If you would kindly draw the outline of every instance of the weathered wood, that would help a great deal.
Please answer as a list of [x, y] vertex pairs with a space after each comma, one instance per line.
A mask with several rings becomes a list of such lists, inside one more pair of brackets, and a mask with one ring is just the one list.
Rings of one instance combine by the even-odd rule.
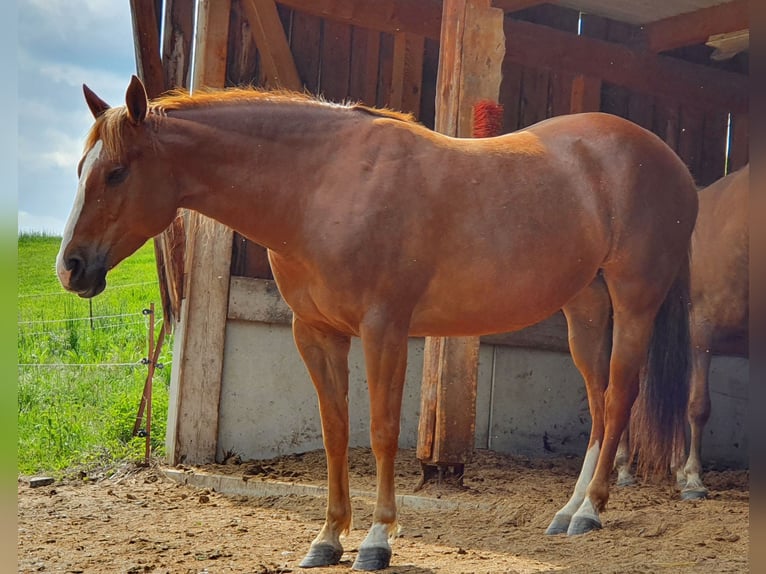
[[228, 40], [228, 54], [233, 56], [228, 58], [226, 69], [227, 82], [232, 85], [247, 85], [252, 84], [263, 85], [258, 80], [261, 66], [259, 55], [251, 25], [243, 5], [248, 0], [231, 0], [231, 7]]
[[324, 20], [323, 25], [323, 36], [321, 61], [320, 90], [323, 96], [329, 100], [339, 102], [345, 101], [348, 97], [350, 77], [350, 62], [351, 30], [350, 26], [344, 23], [328, 20]]
[[[183, 462], [194, 464], [210, 463], [215, 460], [217, 444], [219, 407], [232, 249], [232, 230], [192, 211], [187, 215], [189, 220], [185, 267], [187, 274], [181, 320], [176, 333], [171, 391], [172, 400], [166, 442], [168, 457], [171, 464]], [[201, 86], [224, 87], [229, 24], [230, 2], [226, 0], [201, 0], [199, 4], [196, 50], [193, 83], [195, 90]]]
[[726, 146], [728, 115], [726, 112], [711, 112], [705, 113], [704, 124], [704, 131], [702, 139], [702, 155], [697, 184], [703, 186], [708, 186], [725, 175], [726, 157]]
[[739, 169], [749, 162], [749, 114], [732, 114], [731, 121], [731, 134], [728, 173]]
[[680, 127], [677, 153], [681, 159], [685, 162], [694, 178], [698, 181], [700, 173], [700, 166], [702, 158], [702, 143], [703, 135], [704, 115], [704, 111], [688, 106], [681, 107], [680, 120]]
[[723, 3], [649, 23], [644, 27], [643, 34], [646, 47], [653, 52], [661, 52], [677, 48], [706, 42], [709, 37], [713, 35], [740, 31], [749, 28], [749, 0], [734, 0], [729, 2]]
[[610, 42], [579, 36], [544, 26], [510, 19], [505, 20], [506, 58], [529, 67], [566, 71], [599, 78], [610, 83], [707, 109], [728, 110], [739, 112], [748, 110], [749, 81], [746, 76], [682, 61], [676, 58], [655, 55]]
[[410, 112], [417, 117], [420, 112], [421, 91], [423, 68], [424, 37], [401, 32], [394, 35], [393, 71], [390, 101], [390, 106], [395, 109]]
[[300, 12], [295, 12], [293, 19], [291, 46], [299, 75], [307, 91], [316, 94], [319, 88], [319, 68], [322, 20], [318, 17]]
[[376, 103], [377, 107], [390, 107], [390, 101], [391, 89], [393, 74], [393, 48], [394, 40], [393, 35], [385, 33], [380, 36], [380, 58], [378, 72], [378, 77]]
[[188, 88], [190, 84], [191, 56], [194, 28], [194, 0], [166, 0], [163, 40], [162, 63], [165, 81], [165, 88], [169, 89], [179, 87]]
[[601, 111], [601, 91], [602, 87], [600, 79], [577, 74], [573, 79], [571, 86], [570, 113], [576, 113], [596, 111]]
[[196, 44], [193, 77], [193, 90], [203, 86], [214, 87], [224, 87], [226, 80], [226, 71], [229, 19], [231, 0], [199, 0], [198, 7], [197, 35]]
[[360, 101], [368, 105], [375, 105], [377, 94], [377, 88], [380, 48], [380, 32], [354, 27], [352, 31], [351, 64], [349, 86], [349, 99], [356, 101]]
[[297, 11], [356, 26], [393, 34], [402, 31], [438, 40], [441, 27], [441, 2], [437, 0], [369, 0], [365, 1], [349, 0], [279, 0], [279, 3]]
[[[497, 101], [500, 90], [504, 45], [502, 10], [490, 7], [489, 0], [444, 0], [439, 63], [437, 78], [435, 130], [453, 136], [471, 136], [473, 117], [473, 107], [478, 101], [486, 99]], [[466, 464], [473, 452], [478, 370], [478, 356], [480, 341], [478, 337], [461, 337], [457, 338], [427, 337], [425, 343], [419, 426], [418, 457], [424, 466], [424, 479], [428, 476], [427, 466], [441, 467]]]
[[154, 98], [165, 90], [165, 82], [160, 53], [160, 39], [155, 0], [130, 0], [136, 63], [138, 73], [143, 82], [149, 97]]
[[302, 86], [296, 66], [274, 0], [242, 0], [242, 6], [249, 22], [260, 56], [260, 61], [266, 80], [267, 86], [271, 88], [283, 88], [300, 91]]

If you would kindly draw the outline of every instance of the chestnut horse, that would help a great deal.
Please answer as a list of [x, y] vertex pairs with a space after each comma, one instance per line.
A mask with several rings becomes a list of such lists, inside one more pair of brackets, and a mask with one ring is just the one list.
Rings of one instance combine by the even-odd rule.
[[[704, 498], [708, 492], [700, 477], [702, 433], [710, 415], [711, 407], [708, 376], [712, 355], [716, 354], [743, 357], [749, 357], [749, 229], [748, 222], [749, 164], [739, 170], [722, 178], [699, 192], [699, 212], [692, 240], [691, 263], [691, 319], [692, 361], [688, 410], [690, 439], [688, 459], [683, 467], [678, 464], [677, 477], [682, 499]], [[631, 484], [629, 448], [626, 435], [617, 454], [618, 484]]]
[[473, 336], [519, 329], [541, 321], [563, 307], [568, 321], [572, 356], [585, 378], [593, 423], [587, 455], [572, 498], [556, 515], [548, 531], [577, 534], [599, 527], [617, 447], [639, 387], [638, 373], [648, 361], [651, 420], [639, 437], [655, 447], [652, 457], [667, 469], [674, 436], [683, 429], [688, 361], [688, 249], [697, 211], [697, 193], [687, 168], [658, 137], [628, 121], [604, 113], [558, 117], [513, 134], [484, 139], [457, 139], [434, 133], [403, 114], [356, 105], [330, 104], [305, 95], [237, 89], [187, 94], [174, 92], [149, 103], [142, 83], [133, 76], [124, 105], [113, 109], [85, 86], [86, 101], [95, 118], [79, 167], [79, 186], [56, 264], [62, 286], [86, 298], [104, 290], [106, 272], [169, 224], [181, 206], [207, 215], [267, 248], [276, 284], [293, 312], [293, 337], [317, 391], [328, 470], [328, 500], [325, 523], [300, 566], [311, 567], [338, 563], [343, 552], [340, 537], [351, 525], [347, 452], [349, 434], [347, 361], [351, 337], [361, 337], [370, 396], [371, 443], [376, 461], [377, 495], [372, 524], [353, 566], [372, 571], [389, 565], [392, 539], [397, 530], [394, 477], [408, 336]]

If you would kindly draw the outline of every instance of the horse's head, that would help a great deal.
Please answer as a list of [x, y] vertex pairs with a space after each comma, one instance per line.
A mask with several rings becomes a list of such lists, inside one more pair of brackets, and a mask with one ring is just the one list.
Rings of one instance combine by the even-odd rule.
[[83, 86], [86, 101], [96, 120], [88, 136], [84, 154], [78, 166], [79, 183], [73, 208], [66, 225], [56, 265], [57, 273], [63, 287], [83, 297], [93, 297], [105, 289], [107, 271], [144, 244], [146, 240], [162, 231], [172, 220], [176, 211], [174, 193], [169, 188], [170, 174], [159, 158], [152, 122], [147, 119], [149, 105], [145, 88], [134, 75], [126, 92], [126, 105], [112, 108], [87, 87]]

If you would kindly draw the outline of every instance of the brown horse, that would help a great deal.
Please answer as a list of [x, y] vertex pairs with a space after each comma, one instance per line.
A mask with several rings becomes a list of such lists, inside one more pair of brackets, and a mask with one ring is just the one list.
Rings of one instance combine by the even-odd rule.
[[[699, 213], [692, 239], [691, 266], [691, 337], [693, 350], [688, 415], [690, 430], [689, 454], [685, 465], [677, 469], [677, 480], [683, 499], [704, 498], [708, 492], [700, 477], [702, 433], [710, 415], [711, 407], [708, 376], [712, 355], [717, 354], [748, 358], [749, 354], [749, 231], [748, 220], [749, 164], [739, 170], [726, 176], [699, 192]], [[626, 435], [617, 454], [618, 484], [631, 484], [629, 448]]]
[[199, 211], [266, 247], [278, 287], [294, 313], [293, 336], [317, 391], [328, 467], [328, 502], [325, 523], [301, 565], [307, 567], [338, 563], [342, 552], [340, 537], [351, 525], [348, 473], [348, 356], [351, 336], [361, 337], [370, 396], [371, 442], [377, 465], [377, 498], [371, 526], [353, 567], [370, 571], [388, 566], [397, 517], [393, 470], [397, 449], [408, 336], [458, 336], [510, 331], [536, 323], [563, 307], [568, 320], [572, 354], [586, 381], [593, 425], [583, 469], [571, 500], [556, 516], [548, 532], [582, 533], [601, 526], [598, 514], [606, 505], [616, 449], [637, 393], [639, 371], [648, 358], [653, 415], [643, 437], [655, 447], [656, 463], [667, 467], [676, 428], [683, 430], [688, 360], [688, 249], [697, 211], [697, 194], [687, 168], [658, 137], [627, 121], [603, 113], [554, 118], [517, 133], [488, 139], [456, 139], [433, 133], [403, 114], [356, 105], [328, 104], [303, 95], [239, 90], [167, 95], [149, 104], [143, 84], [134, 76], [126, 93], [126, 107], [111, 108], [86, 87], [85, 98], [95, 118], [79, 168], [79, 187], [57, 261], [57, 272], [64, 288], [90, 298], [104, 290], [106, 272], [172, 221], [179, 206]]

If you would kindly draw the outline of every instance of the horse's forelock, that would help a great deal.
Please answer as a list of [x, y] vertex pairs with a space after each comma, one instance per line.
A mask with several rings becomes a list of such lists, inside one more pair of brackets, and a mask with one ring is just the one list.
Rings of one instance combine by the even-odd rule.
[[102, 141], [103, 146], [102, 153], [108, 157], [115, 158], [119, 157], [122, 153], [122, 129], [128, 118], [127, 109], [123, 106], [107, 109], [94, 123], [86, 137], [84, 149], [84, 155], [94, 146], [97, 141]]

